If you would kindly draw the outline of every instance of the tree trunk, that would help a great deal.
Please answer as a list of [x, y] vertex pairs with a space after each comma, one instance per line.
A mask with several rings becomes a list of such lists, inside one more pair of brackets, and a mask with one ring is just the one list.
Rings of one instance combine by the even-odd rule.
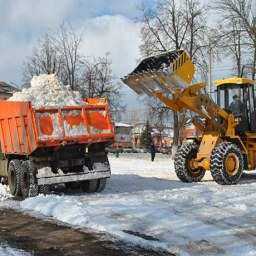
[[173, 138], [172, 153], [172, 157], [173, 159], [175, 155], [179, 144], [179, 117], [177, 112], [173, 112], [173, 132], [174, 130]]
[[255, 42], [254, 49], [254, 56], [253, 60], [252, 75], [252, 80], [255, 80], [256, 68], [256, 44]]

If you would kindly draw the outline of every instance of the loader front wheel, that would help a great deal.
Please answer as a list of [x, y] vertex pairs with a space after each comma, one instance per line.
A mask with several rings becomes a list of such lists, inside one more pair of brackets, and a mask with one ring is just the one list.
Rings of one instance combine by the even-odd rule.
[[215, 181], [219, 184], [224, 185], [228, 185], [237, 184], [241, 177], [243, 170], [244, 163], [243, 162], [243, 156], [240, 150], [235, 144], [228, 142], [224, 142], [215, 147], [215, 148], [212, 153], [211, 160], [211, 173], [214, 180]]
[[191, 160], [192, 160], [196, 157], [198, 150], [198, 144], [194, 142], [186, 142], [182, 144], [182, 145], [177, 151], [175, 157], [174, 166], [175, 164], [175, 171], [178, 178], [183, 182], [191, 183], [192, 182], [197, 182], [201, 181], [205, 174], [205, 170], [201, 168], [195, 169], [191, 167]]
[[9, 161], [8, 172], [8, 183], [11, 194], [15, 197], [19, 197], [21, 194], [20, 180], [21, 170], [21, 161], [17, 159], [16, 159]]

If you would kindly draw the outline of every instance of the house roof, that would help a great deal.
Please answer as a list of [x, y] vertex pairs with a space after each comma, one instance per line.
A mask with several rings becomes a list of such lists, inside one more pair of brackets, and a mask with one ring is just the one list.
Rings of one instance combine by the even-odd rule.
[[118, 122], [115, 122], [115, 126], [118, 127], [134, 127], [132, 125]]
[[13, 92], [18, 91], [19, 91], [19, 89], [13, 86], [6, 83], [7, 82], [0, 81], [0, 93], [12, 94]]

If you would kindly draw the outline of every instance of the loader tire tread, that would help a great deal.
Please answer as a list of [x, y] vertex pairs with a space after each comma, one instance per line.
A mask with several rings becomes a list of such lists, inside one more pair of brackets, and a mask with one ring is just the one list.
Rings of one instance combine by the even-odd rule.
[[188, 161], [194, 157], [196, 157], [196, 152], [197, 154], [199, 145], [195, 142], [184, 142], [178, 149], [175, 155], [174, 164], [177, 177], [183, 182], [189, 183], [193, 182], [197, 182], [201, 181], [205, 174], [205, 170], [201, 169], [196, 170], [196, 173], [191, 171], [189, 167], [188, 166]]
[[[240, 179], [243, 172], [243, 168], [244, 164], [243, 160], [243, 156], [240, 150], [236, 144], [229, 142], [223, 142], [214, 148], [214, 149], [211, 156], [211, 174], [215, 182], [221, 185], [232, 185], [237, 184]], [[227, 171], [225, 169], [224, 162], [226, 157], [229, 153], [233, 153], [236, 154], [239, 159], [239, 169], [236, 175], [232, 176], [228, 175]]]

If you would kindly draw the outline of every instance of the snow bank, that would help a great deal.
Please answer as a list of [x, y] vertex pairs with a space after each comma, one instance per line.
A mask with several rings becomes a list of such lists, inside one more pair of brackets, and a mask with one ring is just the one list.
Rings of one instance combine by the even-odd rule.
[[256, 176], [252, 174], [250, 178], [242, 179], [239, 185], [233, 186], [221, 186], [212, 181], [211, 177], [207, 175], [202, 183], [189, 184], [178, 181], [174, 172], [173, 164], [169, 158], [157, 154], [155, 162], [151, 163], [149, 154], [121, 154], [120, 158], [110, 157], [110, 162], [112, 170], [112, 177], [108, 182], [105, 192], [98, 194], [65, 195], [61, 196], [57, 195], [39, 196], [35, 198], [30, 198], [20, 203], [19, 207], [27, 212], [32, 211], [36, 214], [52, 217], [65, 223], [83, 228], [89, 228], [101, 232], [105, 232], [130, 243], [149, 248], [164, 249], [181, 256], [194, 255], [205, 255], [251, 256], [256, 255], [256, 227], [255, 222], [256, 206]]
[[10, 193], [9, 192], [8, 186], [0, 185], [0, 200], [1, 202], [6, 200], [7, 199], [11, 197]]
[[22, 250], [14, 249], [16, 248], [11, 248], [7, 245], [2, 244], [2, 246], [0, 243], [0, 255], [3, 256], [30, 256], [31, 254]]
[[64, 86], [58, 79], [56, 75], [52, 74], [50, 75], [44, 74], [39, 76], [34, 76], [31, 81], [31, 86], [28, 88], [24, 88], [21, 92], [17, 92], [8, 100], [13, 101], [30, 101], [34, 107], [40, 108], [41, 107], [57, 107], [70, 106], [83, 105], [84, 103], [81, 96], [79, 92], [70, 90], [70, 86]]

